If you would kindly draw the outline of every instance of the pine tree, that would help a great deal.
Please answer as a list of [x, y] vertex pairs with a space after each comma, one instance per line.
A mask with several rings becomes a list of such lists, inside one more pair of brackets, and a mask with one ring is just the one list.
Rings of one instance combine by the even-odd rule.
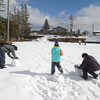
[[24, 37], [30, 36], [29, 35], [31, 29], [30, 25], [28, 21], [29, 17], [28, 9], [26, 3], [24, 6], [22, 3], [20, 14], [21, 21], [20, 19], [21, 24], [20, 22], [21, 26], [20, 24], [21, 31], [21, 35]]
[[47, 18], [44, 23], [43, 29], [46, 30], [50, 29], [50, 28]]
[[[0, 20], [0, 35], [3, 36], [4, 30], [4, 23], [3, 25], [2, 20]], [[4, 7], [4, 3], [3, 2], [5, 1], [1, 0], [0, 1], [0, 12], [5, 11], [1, 9], [3, 8]]]
[[[3, 37], [4, 33], [4, 22], [3, 24], [1, 20], [0, 22], [0, 35], [2, 35]], [[0, 0], [0, 12], [1, 12], [5, 11], [2, 9], [4, 6], [4, 0]]]
[[20, 9], [15, 7], [14, 6], [13, 13], [10, 13], [10, 38], [13, 39], [18, 39], [19, 33], [20, 32], [19, 27], [20, 27], [19, 20], [20, 22], [18, 15], [19, 17], [18, 13], [18, 9]]
[[2, 9], [4, 6], [4, 0], [0, 0], [0, 11], [5, 11], [3, 10]]
[[18, 6], [17, 8], [15, 7], [14, 6], [13, 13], [10, 13], [10, 22], [11, 20], [10, 25], [11, 23], [10, 36], [12, 38], [16, 38], [17, 40], [19, 36], [25, 37], [29, 36], [30, 30], [31, 30], [30, 25], [28, 21], [29, 17], [27, 6], [22, 4], [21, 6], [21, 10], [19, 10]]
[[4, 36], [4, 23], [3, 25], [2, 21], [0, 21], [0, 36]]
[[23, 37], [24, 35], [24, 5], [22, 3], [21, 7], [20, 16], [21, 20], [20, 21], [21, 27], [20, 25], [21, 31], [22, 32], [20, 32]]
[[21, 33], [21, 15], [19, 9], [20, 8], [17, 8], [17, 12], [16, 16], [17, 20], [18, 30], [19, 34], [18, 35]]
[[25, 37], [29, 36], [30, 30], [30, 28], [31, 30], [30, 25], [28, 21], [29, 17], [28, 8], [27, 10], [27, 5], [25, 3], [24, 8], [24, 35]]
[[80, 30], [78, 28], [77, 32], [76, 37], [79, 37], [80, 33]]
[[16, 30], [15, 32], [16, 28], [15, 26], [16, 24], [16, 7], [14, 7], [14, 13], [9, 13], [10, 15], [10, 39], [15, 38]]

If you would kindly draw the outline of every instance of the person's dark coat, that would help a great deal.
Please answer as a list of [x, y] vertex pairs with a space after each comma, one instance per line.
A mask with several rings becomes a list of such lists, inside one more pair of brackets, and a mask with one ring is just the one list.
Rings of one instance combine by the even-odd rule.
[[[10, 44], [5, 44], [4, 45], [0, 47], [0, 49], [2, 49], [3, 51], [6, 52], [9, 57], [13, 59], [16, 59], [17, 58], [15, 53], [15, 50], [13, 45], [10, 45]], [[10, 54], [10, 53], [12, 53]], [[12, 55], [11, 55], [12, 54]]]
[[100, 70], [100, 66], [96, 59], [92, 56], [87, 55], [85, 59], [84, 59], [82, 63], [78, 68], [80, 69], [84, 69], [86, 66], [89, 70], [93, 71], [97, 71]]

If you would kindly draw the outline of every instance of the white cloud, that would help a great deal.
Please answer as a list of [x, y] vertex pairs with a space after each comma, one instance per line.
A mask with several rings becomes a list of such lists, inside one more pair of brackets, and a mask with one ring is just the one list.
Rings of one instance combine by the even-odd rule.
[[[28, 10], [30, 15], [29, 18], [29, 22], [30, 22], [32, 27], [34, 30], [37, 29], [41, 29], [43, 26], [45, 19], [48, 19], [49, 24], [51, 28], [58, 26], [64, 26], [65, 27], [66, 26], [65, 23], [64, 23], [60, 20], [55, 19], [57, 18], [52, 18], [48, 15], [41, 12], [40, 12], [38, 8], [32, 8], [32, 7], [28, 5]], [[19, 6], [19, 2], [21, 5], [21, 3], [25, 3], [30, 0], [10, 0], [10, 12], [13, 11], [13, 7], [15, 6]], [[4, 0], [5, 4], [6, 4], [5, 7], [5, 12], [1, 14], [3, 15], [1, 16], [7, 17], [7, 0]], [[65, 12], [64, 11], [60, 14], [63, 15]]]
[[100, 26], [99, 28], [100, 24], [100, 7], [99, 6], [91, 5], [88, 7], [82, 8], [81, 10], [77, 12], [78, 15], [77, 20], [74, 21], [74, 23], [75, 27], [76, 27], [82, 30], [87, 30], [92, 31], [93, 29], [92, 25], [93, 26], [94, 24], [94, 29], [96, 30], [100, 30]]
[[21, 3], [19, 4], [26, 3], [30, 0], [17, 0]]
[[[77, 20], [74, 20], [74, 29], [76, 29], [87, 30], [92, 31], [92, 25], [94, 25], [94, 29], [96, 30], [100, 30], [100, 6], [91, 5], [88, 7], [83, 8], [77, 12]], [[43, 26], [45, 19], [48, 19], [48, 21], [50, 25], [51, 28], [58, 26], [61, 26], [67, 28], [68, 26], [67, 21], [67, 17], [65, 22], [63, 19], [64, 15], [65, 16], [69, 16], [67, 15], [66, 15], [66, 11], [62, 11], [59, 15], [59, 19], [60, 18], [63, 20], [60, 20], [56, 17], [53, 18], [48, 15], [41, 12], [40, 11], [38, 8], [33, 8], [29, 5], [28, 4], [29, 15], [30, 13], [29, 22], [33, 25], [31, 25], [34, 30], [37, 29], [41, 29]], [[10, 0], [10, 11], [14, 10], [13, 9], [13, 6], [19, 6], [19, 4], [18, 0]], [[7, 12], [7, 0], [4, 0], [6, 5], [5, 5], [6, 7], [5, 8]], [[7, 13], [6, 12], [1, 14], [3, 15], [1, 16], [5, 16], [3, 17], [7, 16]], [[21, 0], [26, 2], [29, 0]]]
[[30, 17], [29, 16], [29, 21], [32, 25], [33, 29], [41, 29], [42, 28], [44, 23], [47, 18], [49, 23], [49, 24], [51, 28], [61, 25], [59, 26], [65, 26], [63, 22], [56, 19], [57, 18], [52, 18], [48, 15], [46, 15], [40, 12], [39, 9], [35, 8], [33, 8], [30, 6], [28, 6]]
[[63, 11], [58, 15], [62, 16], [66, 14], [66, 11]]
[[17, 6], [19, 3], [15, 0], [9, 0], [10, 2], [10, 6]]
[[[15, 0], [9, 0], [10, 8], [10, 13], [12, 11], [14, 6], [18, 6], [20, 4]], [[4, 0], [4, 4], [5, 4], [4, 8], [3, 8], [5, 12], [3, 12], [2, 11], [1, 16], [6, 17], [7, 17], [7, 5], [8, 7], [7, 3], [8, 5], [8, 0]]]
[[[93, 29], [92, 25], [93, 26], [94, 24], [94, 29], [96, 30], [100, 30], [100, 8], [99, 6], [91, 5], [88, 7], [83, 8], [77, 12], [77, 18], [78, 19], [74, 20], [74, 28], [75, 30], [79, 29], [83, 31], [88, 30], [88, 31], [92, 31]], [[69, 22], [68, 25], [65, 21], [61, 20], [59, 20], [59, 19], [55, 17], [56, 18], [52, 18], [48, 15], [46, 15], [40, 12], [39, 9], [35, 8], [33, 8], [30, 6], [29, 5], [30, 16], [29, 20], [33, 25], [33, 29], [41, 29], [44, 23], [45, 19], [48, 19], [49, 23], [51, 27], [52, 28], [57, 26], [61, 26], [66, 28], [70, 27], [68, 26]], [[59, 15], [59, 17], [62, 16], [69, 16], [67, 15], [66, 15], [66, 11], [62, 11]], [[61, 18], [63, 19], [63, 17]]]
[[100, 13], [100, 7], [98, 6], [96, 6], [92, 4], [88, 7], [86, 7], [77, 12], [81, 15], [89, 16], [92, 17], [90, 16], [94, 17], [99, 15]]

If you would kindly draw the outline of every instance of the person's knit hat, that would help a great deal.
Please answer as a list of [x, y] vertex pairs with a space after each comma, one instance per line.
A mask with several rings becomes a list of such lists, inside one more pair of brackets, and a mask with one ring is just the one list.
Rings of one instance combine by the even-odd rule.
[[59, 46], [59, 43], [56, 41], [54, 45], [55, 46]]
[[82, 56], [83, 57], [87, 57], [89, 55], [87, 53], [83, 53]]
[[14, 50], [18, 50], [17, 46], [13, 45], [14, 49]]

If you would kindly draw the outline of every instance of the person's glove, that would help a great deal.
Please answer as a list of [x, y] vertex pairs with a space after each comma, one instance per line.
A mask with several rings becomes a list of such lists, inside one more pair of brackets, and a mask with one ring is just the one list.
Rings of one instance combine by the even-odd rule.
[[15, 59], [20, 59], [17, 57], [15, 57]]
[[76, 65], [75, 64], [74, 68], [78, 68], [80, 66]]

